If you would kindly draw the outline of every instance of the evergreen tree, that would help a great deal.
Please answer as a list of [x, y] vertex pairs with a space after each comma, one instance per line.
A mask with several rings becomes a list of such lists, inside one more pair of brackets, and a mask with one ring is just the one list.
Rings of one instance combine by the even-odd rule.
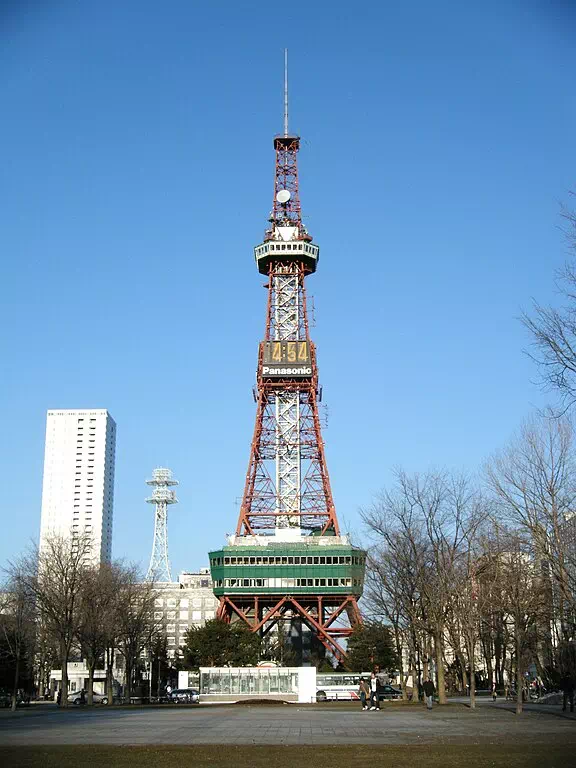
[[356, 672], [369, 671], [377, 668], [381, 671], [396, 669], [398, 662], [390, 627], [375, 621], [355, 627], [348, 643], [348, 655], [347, 666]]
[[204, 626], [198, 627], [191, 627], [187, 633], [183, 649], [185, 665], [192, 668], [197, 668], [201, 666], [251, 666], [256, 664], [259, 659], [261, 640], [259, 636], [251, 631], [246, 625], [240, 622], [229, 624], [219, 619], [214, 619], [206, 622]]

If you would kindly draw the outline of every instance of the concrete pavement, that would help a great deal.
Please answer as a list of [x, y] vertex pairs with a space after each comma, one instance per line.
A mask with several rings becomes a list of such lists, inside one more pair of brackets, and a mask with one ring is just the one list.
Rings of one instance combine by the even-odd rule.
[[4, 714], [0, 719], [0, 745], [109, 744], [333, 744], [416, 744], [439, 743], [465, 744], [500, 743], [556, 743], [576, 745], [576, 727], [570, 719], [553, 717], [537, 712], [528, 712], [519, 718], [503, 707], [481, 706], [474, 712], [460, 705], [437, 706], [430, 712], [418, 707], [391, 707], [378, 712], [314, 708], [291, 705], [270, 707], [224, 706], [185, 708], [108, 708], [60, 710], [45, 707]]

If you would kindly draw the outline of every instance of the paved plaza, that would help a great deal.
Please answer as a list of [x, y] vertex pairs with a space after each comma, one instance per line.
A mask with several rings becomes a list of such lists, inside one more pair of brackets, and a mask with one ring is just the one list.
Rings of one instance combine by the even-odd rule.
[[59, 710], [50, 706], [36, 706], [15, 713], [3, 712], [0, 718], [0, 746], [29, 745], [76, 745], [80, 744], [121, 745], [169, 744], [174, 745], [211, 744], [403, 744], [576, 744], [576, 720], [531, 710], [518, 717], [511, 710], [483, 705], [473, 712], [463, 705], [453, 704], [427, 712], [424, 708], [390, 707], [379, 712], [314, 708], [295, 705], [274, 706], [211, 706], [191, 708], [108, 708]]

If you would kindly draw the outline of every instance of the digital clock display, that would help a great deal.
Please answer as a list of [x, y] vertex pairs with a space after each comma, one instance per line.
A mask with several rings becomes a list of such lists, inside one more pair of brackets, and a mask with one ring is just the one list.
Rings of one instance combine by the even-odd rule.
[[262, 368], [262, 376], [267, 377], [307, 378], [312, 376], [312, 365], [309, 341], [263, 341]]

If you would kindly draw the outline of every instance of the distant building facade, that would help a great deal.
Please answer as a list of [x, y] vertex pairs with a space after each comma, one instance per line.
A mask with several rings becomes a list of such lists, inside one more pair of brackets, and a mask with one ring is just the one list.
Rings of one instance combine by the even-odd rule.
[[111, 561], [112, 549], [116, 424], [106, 409], [87, 410], [50, 410], [47, 414], [41, 521], [40, 544], [51, 534], [63, 536], [89, 534], [92, 540], [91, 551], [87, 558], [87, 564]]
[[187, 631], [192, 626], [201, 626], [207, 621], [215, 617], [218, 602], [212, 591], [213, 585], [208, 568], [202, 568], [198, 571], [192, 572], [182, 572], [179, 576], [178, 582], [170, 583], [159, 583], [155, 585], [159, 595], [155, 602], [155, 620], [161, 620], [165, 628], [168, 650], [168, 657], [172, 659], [177, 658], [180, 647], [184, 644]]

